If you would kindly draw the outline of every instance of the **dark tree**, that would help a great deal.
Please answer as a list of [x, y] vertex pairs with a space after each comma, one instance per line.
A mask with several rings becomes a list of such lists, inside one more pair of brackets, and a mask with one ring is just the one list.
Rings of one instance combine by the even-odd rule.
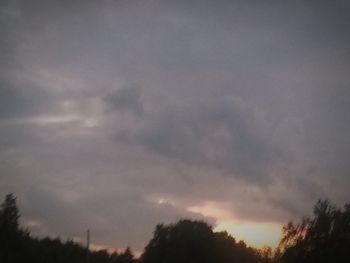
[[[1, 206], [0, 213], [0, 263], [82, 263], [86, 263], [86, 248], [72, 241], [63, 242], [58, 238], [54, 239], [48, 238], [40, 239], [31, 237], [28, 231], [21, 229], [19, 225], [19, 214], [16, 202], [16, 199], [13, 194], [8, 194]], [[136, 263], [131, 251], [129, 248], [120, 254], [116, 253], [110, 254], [105, 250], [97, 251], [91, 251], [91, 263]]]
[[127, 247], [123, 253], [119, 254], [119, 256], [117, 262], [120, 263], [131, 263], [135, 261], [134, 258], [134, 257], [131, 251], [130, 247]]
[[296, 225], [290, 222], [284, 227], [284, 234], [279, 247], [284, 251], [279, 261], [282, 263], [295, 262], [303, 263], [304, 262], [311, 263], [316, 262], [320, 263], [327, 262], [338, 263], [349, 262], [350, 236], [350, 204], [345, 205], [344, 210], [341, 210], [331, 205], [328, 200], [320, 201], [314, 206], [314, 214], [313, 218], [306, 218]]
[[204, 222], [200, 221], [182, 220], [175, 224], [171, 224], [166, 226], [162, 225], [157, 225], [153, 238], [146, 247], [142, 257], [143, 263], [213, 263], [259, 263], [266, 262], [257, 250], [247, 247], [243, 241], [236, 243], [235, 239], [225, 232], [214, 233], [211, 227]]
[[271, 255], [267, 255], [266, 251], [261, 252], [255, 249], [249, 247], [242, 241], [237, 242], [233, 237], [226, 232], [216, 232], [215, 235], [215, 245], [217, 252], [218, 257], [216, 262], [227, 263], [233, 263], [237, 262], [241, 263], [270, 262]]
[[20, 250], [21, 246], [21, 243], [18, 219], [19, 219], [19, 214], [16, 202], [16, 199], [13, 194], [7, 194], [5, 199], [1, 206], [0, 215], [0, 262], [14, 262], [19, 260], [20, 255], [16, 255], [13, 251]]
[[198, 263], [214, 263], [216, 256], [213, 252], [214, 242], [214, 236], [211, 227], [205, 223], [200, 221], [181, 220], [178, 223], [165, 226], [161, 224], [156, 227], [153, 238], [146, 247], [142, 258], [144, 263], [176, 263], [180, 262], [187, 263], [185, 262]]
[[16, 199], [13, 194], [10, 194], [6, 195], [5, 199], [1, 206], [0, 215], [0, 230], [2, 234], [5, 232], [11, 232], [13, 233], [18, 232], [19, 223], [18, 222], [19, 216], [18, 207], [17, 209]]

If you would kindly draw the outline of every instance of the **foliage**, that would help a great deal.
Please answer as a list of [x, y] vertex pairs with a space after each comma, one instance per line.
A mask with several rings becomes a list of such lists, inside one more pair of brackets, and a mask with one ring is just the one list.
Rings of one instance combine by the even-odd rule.
[[[19, 218], [19, 214], [16, 202], [16, 199], [13, 194], [6, 195], [5, 200], [1, 206], [0, 215], [0, 263], [22, 263], [26, 262], [31, 263], [85, 263], [87, 256], [87, 249], [72, 241], [62, 242], [59, 238], [53, 239], [48, 238], [40, 239], [31, 237], [28, 231], [20, 229], [18, 220]], [[131, 251], [128, 247], [124, 252], [109, 254], [106, 250], [94, 251], [89, 251], [90, 263], [137, 263]]]
[[10, 194], [6, 195], [5, 199], [2, 205], [1, 204], [0, 217], [0, 229], [1, 231], [5, 231], [9, 233], [12, 232], [17, 232], [19, 224], [18, 225], [19, 214], [16, 202], [16, 199], [13, 194]]
[[165, 226], [161, 224], [156, 227], [153, 238], [146, 247], [142, 259], [143, 263], [173, 263], [177, 262], [190, 263], [233, 263], [237, 262], [244, 263], [255, 263], [266, 262], [266, 258], [259, 254], [257, 250], [247, 247], [243, 240], [237, 243], [236, 240], [225, 232], [214, 233], [211, 227], [204, 222], [200, 221], [180, 220], [178, 223]]
[[348, 262], [350, 243], [350, 204], [345, 205], [343, 210], [337, 208], [331, 205], [328, 200], [319, 200], [315, 206], [313, 218], [304, 218], [299, 224], [293, 224], [293, 222], [289, 222], [283, 229], [284, 233], [281, 241], [280, 248], [283, 252], [280, 257], [279, 262], [283, 263], [294, 262], [306, 262], [311, 263], [316, 262], [320, 263], [327, 262], [341, 263], [342, 262]]

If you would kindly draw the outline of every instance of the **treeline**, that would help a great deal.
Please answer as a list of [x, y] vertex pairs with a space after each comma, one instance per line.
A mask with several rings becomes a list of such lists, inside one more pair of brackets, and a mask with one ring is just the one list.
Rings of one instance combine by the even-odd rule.
[[279, 247], [274, 251], [268, 248], [260, 250], [249, 247], [242, 241], [238, 242], [226, 232], [214, 232], [208, 224], [202, 221], [181, 220], [175, 224], [166, 225], [160, 224], [156, 226], [153, 237], [145, 248], [144, 252], [139, 259], [136, 259], [128, 247], [122, 254], [115, 252], [111, 254], [105, 250], [95, 251], [88, 251], [82, 246], [72, 241], [63, 242], [59, 239], [39, 238], [32, 237], [28, 231], [20, 227], [18, 222], [19, 214], [15, 197], [9, 193], [0, 207], [0, 263], [32, 262], [37, 263], [81, 263], [89, 261], [91, 263], [317, 263], [350, 263], [350, 204], [345, 205], [344, 210], [332, 206], [327, 200], [318, 202], [314, 208], [314, 214], [312, 218], [304, 218], [298, 223], [289, 222], [283, 229], [283, 234]]
[[182, 262], [187, 263], [212, 263], [216, 262], [221, 263], [266, 263], [270, 262], [269, 254], [260, 253], [261, 251], [247, 246], [243, 241], [236, 242], [236, 240], [226, 232], [214, 232], [210, 226], [204, 222], [200, 221], [180, 220], [178, 223], [165, 226], [163, 225], [157, 225], [154, 236], [146, 247], [141, 259], [143, 263], [177, 263]]
[[128, 247], [124, 252], [120, 253], [115, 252], [111, 254], [105, 250], [95, 251], [89, 251], [84, 247], [77, 243], [72, 241], [63, 242], [58, 238], [54, 239], [48, 238], [39, 239], [31, 236], [27, 230], [21, 228], [18, 223], [19, 213], [16, 202], [16, 199], [13, 194], [8, 194], [1, 206], [0, 213], [0, 263], [86, 263], [88, 258], [90, 263], [137, 263], [132, 253]]

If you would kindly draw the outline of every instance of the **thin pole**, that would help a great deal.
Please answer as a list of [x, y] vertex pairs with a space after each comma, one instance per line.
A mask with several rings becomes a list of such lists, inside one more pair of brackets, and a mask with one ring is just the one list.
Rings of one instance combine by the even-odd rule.
[[89, 249], [90, 243], [90, 231], [91, 230], [87, 229], [87, 241], [86, 260], [87, 263], [90, 263], [90, 253]]

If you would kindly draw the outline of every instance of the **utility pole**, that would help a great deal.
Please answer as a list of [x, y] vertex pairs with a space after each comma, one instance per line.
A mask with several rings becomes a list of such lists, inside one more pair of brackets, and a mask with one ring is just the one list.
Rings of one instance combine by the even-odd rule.
[[90, 231], [91, 230], [87, 229], [87, 240], [86, 255], [86, 262], [89, 263], [90, 263], [90, 253], [89, 249], [90, 243]]

